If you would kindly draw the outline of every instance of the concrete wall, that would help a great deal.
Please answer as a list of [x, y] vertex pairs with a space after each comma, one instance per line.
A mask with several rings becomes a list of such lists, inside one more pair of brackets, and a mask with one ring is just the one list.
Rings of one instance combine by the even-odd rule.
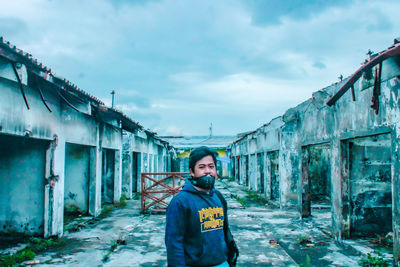
[[[377, 111], [371, 108], [374, 92], [374, 75], [376, 67], [364, 73], [354, 85], [354, 98], [350, 89], [331, 108], [325, 104], [342, 86], [347, 80], [332, 85], [314, 93], [310, 99], [288, 110], [274, 127], [271, 122], [246, 135], [230, 146], [232, 158], [239, 158], [238, 166], [234, 166], [237, 181], [242, 184], [247, 180], [245, 167], [250, 168], [250, 189], [254, 190], [253, 162], [247, 163], [245, 158], [252, 157], [253, 151], [266, 152], [265, 163], [257, 159], [256, 175], [264, 165], [265, 171], [264, 179], [266, 198], [274, 199], [273, 192], [272, 169], [271, 151], [275, 150], [279, 158], [278, 170], [279, 190], [279, 201], [281, 207], [296, 205], [302, 217], [311, 215], [313, 204], [331, 205], [332, 231], [338, 240], [354, 236], [370, 236], [394, 231], [394, 254], [396, 261], [400, 256], [400, 216], [400, 199], [399, 195], [400, 175], [400, 148], [400, 100], [399, 96], [400, 82], [400, 55], [384, 61], [382, 65], [382, 76], [379, 91], [375, 90], [379, 105]], [[256, 149], [251, 141], [256, 139]]]
[[[112, 177], [113, 181], [106, 181], [113, 184], [111, 202], [119, 201], [122, 191], [122, 127], [119, 114], [115, 112], [102, 116], [100, 113], [107, 109], [100, 108], [100, 103], [92, 97], [49, 73], [31, 66], [27, 67], [23, 64], [15, 64], [22, 84], [20, 85], [11, 62], [0, 54], [0, 144], [6, 149], [1, 149], [0, 184], [3, 192], [0, 197], [0, 225], [3, 232], [14, 231], [29, 234], [41, 234], [48, 236], [63, 234], [64, 209], [65, 205], [75, 205], [82, 212], [96, 216], [101, 213], [102, 191], [102, 177]], [[103, 163], [103, 155], [109, 150], [114, 151], [113, 167], [109, 167], [110, 160]], [[20, 86], [24, 91], [27, 104], [25, 103]]]
[[[171, 172], [171, 163], [167, 161], [171, 158], [172, 151], [168, 144], [157, 139], [151, 134], [143, 130], [139, 130], [134, 133], [127, 133], [124, 135], [123, 142], [124, 152], [126, 155], [123, 161], [124, 177], [124, 192], [130, 192], [125, 195], [129, 198], [132, 196], [132, 192], [141, 192], [141, 174], [145, 172]], [[146, 186], [150, 186], [151, 182], [146, 179]]]

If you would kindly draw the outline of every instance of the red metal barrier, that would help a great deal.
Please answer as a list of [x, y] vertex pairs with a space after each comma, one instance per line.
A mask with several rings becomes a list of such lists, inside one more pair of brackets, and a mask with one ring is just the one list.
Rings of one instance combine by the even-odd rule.
[[[162, 173], [141, 173], [141, 209], [142, 213], [149, 211], [150, 207], [155, 206], [150, 212], [165, 212], [168, 204], [165, 200], [170, 196], [177, 194], [183, 186], [184, 179], [183, 175], [190, 174], [183, 172], [166, 172]], [[150, 186], [146, 187], [146, 180], [153, 182]], [[146, 199], [151, 199], [152, 203], [146, 204]], [[160, 179], [159, 176], [165, 176]], [[158, 179], [154, 178], [157, 177]]]

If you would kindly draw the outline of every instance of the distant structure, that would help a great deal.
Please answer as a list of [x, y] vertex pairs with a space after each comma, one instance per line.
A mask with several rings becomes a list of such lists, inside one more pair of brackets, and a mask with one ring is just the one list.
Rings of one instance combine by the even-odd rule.
[[237, 136], [212, 136], [212, 123], [210, 129], [210, 136], [161, 136], [160, 138], [164, 140], [173, 146], [176, 150], [177, 154], [177, 158], [176, 165], [173, 169], [174, 171], [187, 172], [189, 171], [189, 156], [192, 149], [198, 147], [203, 146], [207, 146], [215, 149], [218, 154], [217, 161], [218, 174], [222, 177], [230, 176], [230, 162], [229, 155], [226, 150], [227, 146], [237, 139]]

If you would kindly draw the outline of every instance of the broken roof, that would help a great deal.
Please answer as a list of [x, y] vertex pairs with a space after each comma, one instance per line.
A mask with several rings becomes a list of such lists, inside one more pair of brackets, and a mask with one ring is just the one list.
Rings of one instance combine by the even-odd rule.
[[[13, 63], [19, 63], [24, 64], [29, 72], [51, 83], [65, 92], [69, 94], [92, 103], [96, 109], [98, 118], [106, 122], [113, 119], [119, 120], [121, 123], [121, 128], [132, 132], [137, 129], [143, 130], [143, 126], [130, 118], [121, 111], [114, 108], [105, 106], [104, 102], [86, 92], [70, 81], [64, 78], [56, 76], [51, 69], [41, 63], [30, 54], [16, 47], [9, 42], [4, 40], [4, 38], [0, 36], [0, 55]], [[156, 136], [156, 133], [145, 130], [157, 139], [164, 143], [165, 141]], [[73, 108], [77, 111], [80, 112], [77, 108], [68, 103]]]
[[334, 105], [338, 99], [339, 99], [351, 88], [353, 88], [355, 82], [361, 77], [362, 73], [368, 70], [381, 63], [385, 60], [394, 56], [400, 55], [400, 43], [399, 39], [395, 39], [394, 44], [387, 49], [377, 54], [372, 55], [370, 59], [365, 61], [363, 65], [348, 79], [335, 95], [334, 95], [328, 100], [327, 105], [330, 106]]

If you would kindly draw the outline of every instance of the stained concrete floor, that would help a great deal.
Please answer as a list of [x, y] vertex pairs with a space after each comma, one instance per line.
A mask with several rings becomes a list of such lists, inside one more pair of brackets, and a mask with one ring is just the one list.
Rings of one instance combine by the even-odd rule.
[[[300, 220], [297, 211], [293, 209], [282, 210], [262, 205], [251, 203], [244, 208], [233, 196], [243, 197], [247, 195], [244, 187], [232, 182], [225, 181], [217, 183], [217, 187], [224, 195], [228, 202], [231, 228], [240, 250], [240, 256], [238, 260], [238, 267], [244, 266], [358, 266], [358, 261], [363, 253], [371, 252], [373, 249], [366, 243], [355, 241], [339, 244], [329, 237], [329, 213], [320, 209], [315, 209], [314, 219]], [[166, 252], [164, 243], [165, 215], [140, 215], [140, 200], [129, 200], [127, 207], [120, 209], [114, 209], [109, 216], [89, 225], [80, 231], [65, 234], [66, 243], [63, 247], [40, 254], [35, 259], [36, 266], [166, 266]], [[300, 244], [300, 240], [305, 237], [306, 241]], [[79, 218], [83, 221], [91, 218]], [[390, 261], [390, 254], [385, 255]], [[110, 250], [114, 243], [115, 249]]]

